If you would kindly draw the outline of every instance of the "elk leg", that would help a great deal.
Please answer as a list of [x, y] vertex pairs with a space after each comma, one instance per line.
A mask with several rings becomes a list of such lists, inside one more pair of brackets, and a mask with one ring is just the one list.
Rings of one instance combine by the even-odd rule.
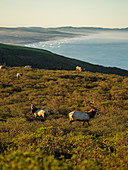
[[68, 122], [71, 124], [72, 124], [73, 121]]
[[34, 112], [35, 119], [37, 116]]
[[88, 122], [87, 120], [88, 126], [90, 126], [89, 120]]
[[85, 123], [85, 122], [84, 120], [83, 123], [83, 127]]

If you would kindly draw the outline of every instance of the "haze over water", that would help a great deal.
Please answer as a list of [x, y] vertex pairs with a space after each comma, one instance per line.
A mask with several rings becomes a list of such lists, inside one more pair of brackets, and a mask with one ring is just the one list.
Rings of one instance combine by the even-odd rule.
[[57, 54], [63, 55], [63, 56], [72, 58], [80, 60], [94, 64], [101, 65], [109, 67], [116, 67], [128, 70], [128, 32], [124, 31], [101, 31], [99, 32], [91, 33], [83, 35], [78, 37], [72, 38], [67, 38], [59, 40], [50, 41], [42, 42], [31, 44], [26, 45], [26, 46], [48, 50]]

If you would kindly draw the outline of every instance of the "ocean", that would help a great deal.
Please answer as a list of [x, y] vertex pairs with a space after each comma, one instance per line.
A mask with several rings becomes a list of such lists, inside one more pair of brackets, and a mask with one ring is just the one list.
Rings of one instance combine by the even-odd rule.
[[72, 38], [67, 38], [49, 41], [44, 42], [44, 41], [36, 43], [26, 45], [26, 46], [36, 48], [45, 49], [57, 54], [59, 54], [63, 56], [76, 59], [94, 64], [99, 65], [101, 65], [109, 67], [117, 67], [123, 69], [128, 70], [128, 32], [124, 31], [102, 31], [98, 32], [90, 33]]

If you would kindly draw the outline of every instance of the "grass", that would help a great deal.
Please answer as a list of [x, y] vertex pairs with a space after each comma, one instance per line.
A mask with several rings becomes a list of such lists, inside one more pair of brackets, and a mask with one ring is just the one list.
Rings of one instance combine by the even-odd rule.
[[[128, 78], [111, 74], [102, 74], [98, 73], [69, 71], [60, 70], [30, 69], [22, 67], [8, 67], [5, 69], [0, 70], [0, 152], [0, 168], [3, 169], [46, 169], [90, 169], [115, 169], [124, 170], [128, 168], [128, 159], [127, 155], [128, 149], [128, 136], [127, 132], [128, 110]], [[91, 126], [86, 126], [84, 128], [80, 122], [74, 122], [70, 126], [68, 116], [68, 112], [75, 110], [85, 111], [91, 109], [91, 101], [95, 101], [96, 105], [99, 109], [99, 111], [95, 118], [90, 121]], [[44, 122], [41, 118], [35, 118], [30, 112], [31, 101], [39, 107], [46, 107], [50, 114]], [[16, 79], [16, 72], [23, 72], [23, 75], [20, 80]]]

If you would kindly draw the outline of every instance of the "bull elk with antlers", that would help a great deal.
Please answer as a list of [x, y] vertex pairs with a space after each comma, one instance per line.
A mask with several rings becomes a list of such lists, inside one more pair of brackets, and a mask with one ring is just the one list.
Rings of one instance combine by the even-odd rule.
[[88, 124], [89, 125], [90, 125], [89, 122], [90, 119], [95, 117], [97, 110], [97, 109], [94, 105], [91, 110], [85, 112], [77, 111], [73, 111], [69, 113], [69, 117], [70, 123], [71, 123], [75, 121], [82, 121], [83, 123], [83, 127], [86, 121]]
[[34, 114], [35, 118], [38, 117], [42, 117], [44, 120], [46, 118], [48, 114], [48, 110], [45, 108], [37, 108], [35, 105], [31, 104], [31, 113]]
[[[48, 110], [45, 108], [38, 108], [34, 105], [32, 103], [31, 98], [29, 98], [29, 101], [31, 101], [31, 113], [34, 114], [35, 118], [38, 117], [42, 117], [44, 120], [46, 118], [48, 114]], [[40, 104], [41, 102], [43, 100], [40, 100]]]

